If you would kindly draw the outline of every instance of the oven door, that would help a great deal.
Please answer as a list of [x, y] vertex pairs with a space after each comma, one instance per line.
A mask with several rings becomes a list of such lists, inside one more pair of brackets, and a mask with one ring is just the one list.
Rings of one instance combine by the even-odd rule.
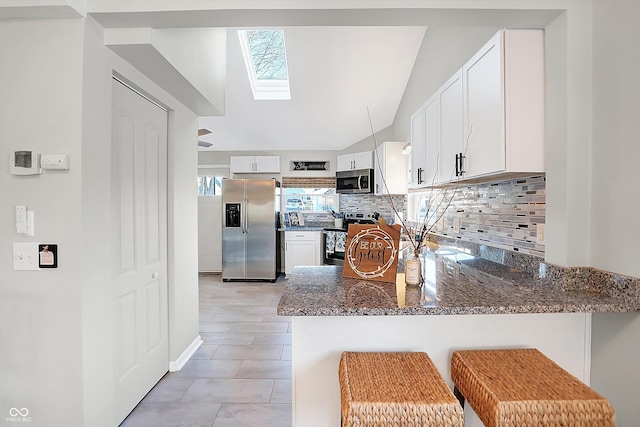
[[323, 258], [323, 265], [338, 265], [342, 266], [344, 263], [346, 242], [347, 240], [347, 232], [343, 230], [338, 230], [326, 229], [322, 232]]

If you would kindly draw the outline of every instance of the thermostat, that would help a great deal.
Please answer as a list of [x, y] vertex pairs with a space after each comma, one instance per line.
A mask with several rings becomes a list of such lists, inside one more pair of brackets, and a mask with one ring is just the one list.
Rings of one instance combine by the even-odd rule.
[[42, 173], [42, 169], [40, 163], [40, 154], [32, 151], [16, 151], [10, 154], [10, 173], [14, 175], [37, 175]]

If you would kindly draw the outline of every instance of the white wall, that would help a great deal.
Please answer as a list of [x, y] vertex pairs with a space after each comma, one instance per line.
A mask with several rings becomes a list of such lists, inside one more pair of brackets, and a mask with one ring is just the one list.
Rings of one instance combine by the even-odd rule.
[[170, 360], [175, 362], [181, 354], [199, 335], [198, 272], [198, 233], [197, 200], [197, 131], [198, 123], [195, 115], [180, 105], [171, 103], [173, 110], [169, 115], [169, 210], [168, 214], [169, 230], [168, 238], [169, 248], [169, 310]]
[[547, 174], [546, 227], [546, 261], [566, 266], [590, 266], [589, 248], [591, 244], [590, 231], [591, 218], [590, 211], [591, 202], [590, 185], [592, 150], [592, 138], [589, 123], [598, 118], [592, 116], [591, 104], [592, 82], [592, 48], [592, 14], [590, 1], [578, 2], [573, 1], [569, 10], [559, 17], [546, 28], [547, 80], [547, 134], [545, 162]]
[[[82, 138], [84, 142], [81, 161], [83, 165], [82, 184], [82, 229], [83, 247], [91, 249], [82, 264], [82, 301], [83, 365], [84, 425], [106, 426], [110, 420], [113, 425], [113, 406], [115, 402], [113, 374], [115, 369], [113, 355], [114, 320], [111, 301], [113, 297], [111, 281], [111, 263], [104, 260], [112, 260], [111, 234], [110, 220], [111, 204], [111, 97], [111, 81], [112, 57], [103, 50], [101, 28], [88, 22], [85, 26], [83, 93], [82, 98], [83, 108]], [[72, 167], [76, 166], [72, 158]]]
[[432, 26], [427, 29], [408, 83], [394, 120], [392, 141], [410, 141], [410, 116], [443, 84], [480, 48], [501, 28], [494, 27], [436, 27]]
[[[631, 47], [634, 41], [640, 40], [640, 29], [636, 23], [640, 15], [640, 2], [620, 0], [611, 1], [595, 0], [593, 12], [593, 136], [592, 187], [591, 264], [597, 268], [640, 277], [640, 252], [638, 248], [640, 229], [635, 222], [640, 206], [640, 169], [637, 164], [640, 154], [638, 139], [637, 120], [640, 115], [640, 82], [637, 77], [640, 66], [640, 50]], [[592, 386], [610, 399], [616, 409], [618, 426], [636, 426], [640, 417], [640, 401], [637, 390], [640, 379], [640, 314], [594, 314], [592, 346]]]
[[593, 23], [593, 139], [592, 184], [591, 265], [603, 269], [640, 277], [640, 229], [635, 219], [640, 211], [640, 168], [638, 164], [640, 149], [638, 119], [640, 115], [640, 80], [637, 75], [640, 68], [640, 50], [631, 48], [629, 44], [640, 40], [640, 28], [636, 23], [640, 16], [640, 2], [624, 0], [607, 1], [599, 0], [594, 2]]
[[222, 231], [222, 196], [204, 196], [198, 198], [198, 272], [222, 272], [222, 241], [221, 237]]
[[[383, 143], [389, 141], [395, 141], [393, 138], [393, 130], [392, 126], [389, 126], [377, 132], [373, 135], [367, 137], [361, 140], [356, 142], [340, 152], [340, 154], [345, 154], [368, 151], [374, 151]], [[375, 135], [375, 141], [373, 140]]]
[[[82, 261], [92, 254], [83, 250], [81, 227], [82, 219], [82, 142], [81, 138], [82, 98], [82, 52], [83, 26], [81, 20], [50, 20], [45, 21], [0, 22], [0, 153], [0, 302], [0, 419], [5, 420], [11, 407], [28, 408], [34, 426], [80, 426], [82, 418], [82, 338], [81, 284]], [[45, 173], [40, 176], [18, 177], [9, 175], [7, 160], [11, 151], [29, 148], [44, 153], [68, 153], [72, 159], [69, 172]], [[58, 268], [38, 271], [13, 271], [12, 242], [27, 242], [58, 243]], [[17, 236], [15, 226], [15, 207], [22, 203], [35, 212], [35, 238]]]
[[222, 115], [225, 111], [226, 73], [226, 28], [198, 28], [196, 29], [157, 29], [153, 31], [153, 44], [171, 63]]
[[[30, 148], [46, 153], [70, 153], [71, 169], [67, 172], [49, 172], [37, 177], [15, 177], [8, 174], [6, 162], [0, 162], [0, 320], [0, 412], [4, 418], [10, 407], [29, 408], [33, 426], [113, 426], [113, 337], [111, 315], [112, 296], [110, 284], [110, 191], [111, 73], [115, 70], [170, 107], [169, 166], [169, 218], [175, 223], [169, 228], [170, 358], [174, 361], [198, 335], [197, 229], [196, 190], [197, 151], [196, 146], [197, 117], [102, 45], [102, 30], [90, 19], [0, 22], [0, 158], [6, 159], [10, 151]], [[12, 271], [11, 241], [59, 243], [59, 269], [31, 272]], [[24, 204], [36, 212], [36, 237], [28, 238], [16, 236], [14, 210], [16, 204]]]

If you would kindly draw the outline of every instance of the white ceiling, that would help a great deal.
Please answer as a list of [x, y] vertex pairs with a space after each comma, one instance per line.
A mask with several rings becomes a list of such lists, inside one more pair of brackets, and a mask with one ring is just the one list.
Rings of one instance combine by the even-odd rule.
[[214, 144], [207, 150], [341, 150], [371, 134], [368, 109], [376, 132], [392, 124], [424, 35], [426, 27], [288, 27], [284, 29], [292, 99], [288, 101], [255, 101], [252, 94], [236, 30], [227, 29], [227, 71], [225, 116], [200, 118], [200, 127], [210, 129], [212, 133], [199, 139]]
[[[487, 0], [459, 2], [452, 6], [450, 0], [419, 2], [412, 0], [335, 0], [308, 0], [290, 3], [288, 8], [278, 1], [260, 0], [238, 3], [237, 0], [219, 0], [212, 2], [197, 0], [181, 0], [179, 8], [174, 0], [48, 0], [46, 7], [41, 0], [0, 0], [0, 20], [89, 15], [107, 29], [152, 30], [188, 28], [273, 27], [285, 29], [292, 101], [253, 101], [236, 34], [230, 30], [227, 39], [227, 82], [220, 87], [226, 99], [224, 117], [202, 117], [200, 125], [212, 130], [212, 134], [199, 139], [213, 143], [212, 150], [340, 150], [370, 135], [368, 107], [375, 131], [384, 129], [392, 123], [427, 26], [478, 26], [524, 28], [542, 28], [563, 11], [562, 2], [539, 2], [534, 0], [506, 1]], [[114, 51], [130, 49], [131, 63], [141, 69], [156, 69], [174, 78], [185, 70], [174, 67], [170, 58], [163, 56], [162, 46], [146, 41], [110, 46]], [[142, 56], [135, 54], [141, 50], [157, 59], [147, 64]], [[188, 66], [196, 67], [206, 59], [197, 56]], [[174, 95], [177, 99], [190, 98], [182, 90]], [[184, 81], [198, 91], [199, 87], [184, 75]], [[205, 111], [195, 104], [191, 111]]]

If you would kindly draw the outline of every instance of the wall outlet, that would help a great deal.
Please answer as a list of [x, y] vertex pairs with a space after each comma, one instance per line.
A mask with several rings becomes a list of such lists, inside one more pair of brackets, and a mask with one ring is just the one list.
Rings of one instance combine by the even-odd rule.
[[455, 218], [457, 219], [453, 219], [453, 232], [456, 233], [460, 233], [460, 219]]
[[537, 224], [536, 229], [537, 227], [537, 243], [540, 244], [544, 244], [545, 242], [545, 224]]
[[13, 270], [39, 270], [39, 260], [38, 243], [13, 242]]

